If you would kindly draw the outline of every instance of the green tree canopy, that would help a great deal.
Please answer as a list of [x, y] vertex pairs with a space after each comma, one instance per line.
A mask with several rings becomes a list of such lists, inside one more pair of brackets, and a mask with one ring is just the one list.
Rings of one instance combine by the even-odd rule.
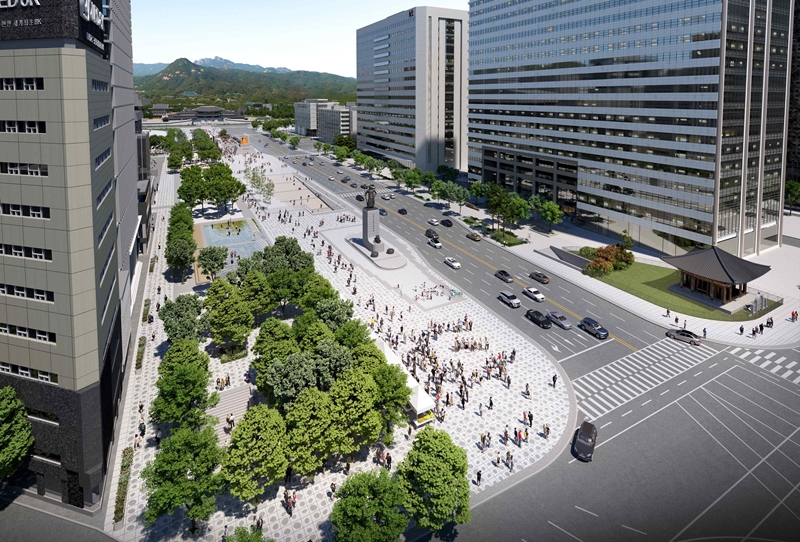
[[276, 542], [272, 539], [265, 541], [263, 533], [261, 531], [242, 526], [238, 526], [233, 530], [233, 535], [226, 538], [226, 542]]
[[219, 344], [232, 344], [241, 347], [245, 345], [253, 326], [254, 320], [250, 305], [242, 299], [237, 289], [234, 286], [230, 295], [209, 312], [208, 321], [213, 340]]
[[326, 154], [330, 153], [332, 149], [332, 145], [328, 143], [324, 143], [323, 146], [323, 152]]
[[353, 359], [349, 348], [341, 345], [332, 338], [326, 337], [318, 342], [315, 352], [317, 384], [317, 388], [323, 391], [328, 391], [336, 380], [347, 370], [351, 367]]
[[298, 271], [308, 269], [314, 269], [314, 258], [311, 253], [303, 251], [295, 237], [280, 236], [275, 239], [273, 246], [264, 249], [264, 253], [271, 252], [283, 255], [286, 261], [288, 268], [294, 271]]
[[453, 443], [448, 433], [428, 426], [417, 433], [410, 452], [398, 467], [398, 480], [406, 492], [405, 508], [420, 527], [438, 531], [448, 522], [467, 523], [471, 518], [469, 481], [467, 477], [468, 465], [465, 450]]
[[304, 389], [311, 388], [316, 385], [315, 368], [315, 361], [311, 353], [302, 352], [290, 354], [284, 358], [274, 358], [266, 368], [263, 375], [259, 372], [257, 381], [259, 390], [267, 397], [271, 404], [278, 406], [282, 408], [293, 402]]
[[313, 147], [318, 153], [322, 151], [324, 143], [320, 141], [316, 141], [313, 143]]
[[253, 270], [246, 275], [241, 285], [240, 290], [241, 297], [249, 306], [255, 320], [268, 313], [275, 308], [274, 300], [274, 296], [265, 275], [257, 270]]
[[383, 363], [377, 366], [371, 373], [377, 387], [377, 395], [374, 402], [381, 410], [381, 415], [383, 419], [385, 435], [391, 440], [392, 426], [406, 419], [403, 407], [409, 402], [411, 391], [407, 384], [407, 376], [403, 369], [398, 365]]
[[361, 442], [375, 442], [381, 434], [381, 414], [375, 410], [374, 406], [378, 391], [372, 376], [357, 369], [349, 369], [331, 386], [330, 395], [334, 405], [335, 418], [340, 426], [346, 429], [347, 433], [337, 446], [337, 451], [343, 454], [353, 452], [358, 449]]
[[246, 503], [263, 493], [265, 487], [278, 481], [284, 474], [288, 465], [287, 452], [287, 437], [285, 423], [279, 412], [270, 408], [266, 405], [260, 404], [249, 408], [238, 422], [231, 434], [230, 445], [222, 460], [222, 475], [228, 483], [231, 495]]
[[346, 147], [340, 146], [334, 146], [333, 151], [334, 155], [337, 161], [342, 162], [347, 159], [350, 151]]
[[170, 153], [167, 159], [167, 165], [170, 170], [176, 170], [180, 169], [183, 163], [183, 156], [178, 152], [170, 152]]
[[341, 146], [347, 148], [349, 153], [355, 150], [357, 146], [355, 139], [351, 136], [347, 134], [335, 134], [333, 142], [334, 146]]
[[335, 340], [333, 333], [323, 322], [317, 319], [308, 324], [302, 336], [298, 341], [301, 350], [305, 352], [311, 352], [315, 351], [319, 343], [324, 339], [328, 339]]
[[[422, 184], [431, 187], [436, 180], [435, 174], [431, 171], [425, 171], [420, 173], [420, 177]], [[416, 170], [420, 168], [415, 168]]]
[[291, 147], [296, 148], [298, 147], [301, 141], [301, 137], [294, 135], [296, 136], [291, 136], [289, 139], [289, 143]]
[[147, 504], [143, 518], [146, 525], [151, 526], [163, 515], [172, 513], [179, 508], [185, 508], [187, 517], [192, 520], [193, 530], [197, 520], [208, 520], [217, 509], [216, 494], [224, 485], [223, 477], [217, 472], [224, 451], [218, 445], [218, 440], [214, 429], [210, 426], [200, 430], [189, 428], [178, 428], [172, 432], [171, 436], [162, 441], [161, 449], [142, 471], [141, 476], [144, 481], [144, 489], [147, 496]]
[[10, 386], [0, 388], [0, 480], [10, 476], [22, 465], [34, 442], [30, 423], [26, 417], [26, 410], [21, 400], [17, 397], [15, 389]]
[[158, 379], [155, 384], [158, 392], [150, 407], [150, 418], [155, 423], [177, 423], [184, 427], [197, 428], [207, 423], [206, 410], [218, 403], [219, 397], [216, 392], [209, 393], [207, 389], [212, 373], [198, 364], [192, 363], [175, 364], [171, 371]]
[[315, 313], [320, 320], [327, 325], [330, 330], [335, 332], [339, 327], [351, 319], [354, 312], [352, 300], [336, 299], [323, 299], [316, 304]]
[[311, 275], [305, 285], [304, 291], [298, 302], [305, 309], [309, 309], [314, 310], [319, 302], [323, 300], [335, 299], [339, 299], [339, 293], [334, 289], [329, 281], [318, 273]]
[[237, 295], [237, 288], [227, 280], [222, 278], [216, 278], [209, 288], [203, 301], [204, 308], [210, 311], [216, 309], [225, 301], [236, 295]]
[[331, 514], [335, 542], [395, 542], [408, 526], [409, 519], [402, 509], [406, 494], [401, 484], [384, 469], [380, 469], [378, 473], [369, 471], [357, 473], [347, 478], [337, 492], [337, 498]]
[[161, 377], [173, 375], [177, 366], [195, 366], [207, 371], [209, 365], [210, 359], [208, 354], [200, 350], [199, 344], [196, 340], [184, 339], [180, 339], [171, 343], [171, 344], [158, 367], [158, 372]]
[[184, 294], [177, 297], [174, 302], [168, 299], [162, 307], [158, 314], [162, 322], [169, 341], [173, 343], [181, 339], [189, 339], [197, 342], [204, 329], [204, 323], [198, 319], [202, 311], [203, 303], [196, 294]]
[[181, 282], [184, 283], [184, 272], [194, 261], [194, 253], [197, 248], [196, 242], [191, 238], [178, 238], [172, 242], [168, 242], [165, 251], [165, 257], [167, 262], [171, 267], [179, 272], [181, 276]]
[[367, 343], [371, 342], [369, 327], [363, 322], [357, 319], [351, 319], [340, 326], [334, 334], [336, 341], [349, 348], [353, 348], [361, 344]]
[[297, 471], [303, 474], [310, 474], [322, 465], [323, 460], [328, 457], [336, 451], [336, 444], [342, 440], [344, 429], [336, 424], [333, 415], [333, 404], [328, 394], [314, 388], [307, 388], [298, 395], [291, 408], [287, 410], [285, 418], [289, 437], [289, 446], [292, 466]]
[[785, 187], [784, 198], [786, 205], [790, 206], [790, 217], [792, 212], [792, 208], [800, 204], [800, 182], [792, 179], [787, 179], [785, 183]]
[[178, 196], [191, 207], [193, 208], [205, 200], [205, 188], [201, 166], [194, 165], [189, 167], [182, 169], [180, 173], [181, 182], [177, 192]]
[[375, 368], [381, 364], [387, 364], [386, 358], [380, 348], [371, 341], [359, 344], [352, 348], [353, 360], [353, 367], [367, 373], [372, 373]]
[[267, 366], [276, 358], [282, 359], [293, 353], [299, 353], [300, 349], [295, 339], [292, 328], [287, 324], [273, 317], [266, 319], [260, 328], [260, 331], [252, 351], [258, 356], [254, 362], [260, 375]]
[[471, 195], [475, 198], [476, 202], [481, 197], [485, 196], [487, 192], [487, 185], [479, 182], [471, 184], [470, 189]]
[[552, 231], [553, 224], [560, 224], [563, 220], [564, 213], [556, 203], [552, 201], [546, 201], [542, 204], [541, 211], [541, 216], [549, 225], [549, 230]]
[[225, 266], [228, 254], [228, 248], [224, 246], [209, 246], [200, 249], [197, 259], [197, 263], [200, 268], [201, 272], [213, 281], [216, 276]]

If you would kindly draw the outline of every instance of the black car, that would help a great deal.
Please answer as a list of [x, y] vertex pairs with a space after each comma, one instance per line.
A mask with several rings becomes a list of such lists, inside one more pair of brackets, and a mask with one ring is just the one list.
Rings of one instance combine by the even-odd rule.
[[350, 187], [355, 188], [359, 187], [358, 186], [357, 183], [352, 183], [351, 182]]
[[403, 208], [402, 208], [398, 210], [398, 213], [402, 215], [406, 215], [407, 214], [407, 210]]
[[543, 284], [548, 284], [550, 281], [549, 277], [548, 277], [544, 274], [540, 272], [531, 272], [529, 276], [529, 277], [534, 279]]
[[307, 166], [308, 165], [307, 162], [302, 162], [303, 167], [304, 166]]
[[495, 274], [496, 277], [507, 283], [510, 283], [514, 281], [514, 279], [507, 271], [503, 270], [498, 270]]
[[609, 333], [606, 329], [602, 327], [599, 323], [591, 318], [586, 318], [582, 319], [578, 325], [579, 328], [592, 334], [599, 339], [604, 339], [608, 338]]
[[351, 179], [351, 177], [349, 176], [345, 176], [344, 179], [346, 181], [350, 181]]
[[425, 232], [425, 235], [430, 238], [434, 239], [438, 239], [439, 235], [438, 234], [435, 230], [431, 229], [427, 229]]
[[550, 321], [545, 315], [538, 311], [534, 310], [528, 310], [525, 315], [528, 319], [535, 323], [540, 327], [544, 329], [548, 329], [552, 327], [552, 325]]
[[586, 461], [592, 461], [594, 449], [596, 444], [597, 434], [597, 430], [595, 426], [588, 421], [584, 421], [577, 431], [573, 446], [574, 452], [579, 459]]
[[368, 187], [368, 186], [369, 185], [361, 183], [360, 188], [365, 189], [369, 188]]
[[440, 222], [441, 224], [442, 225], [446, 227], [451, 227], [453, 226], [453, 222], [449, 219], [445, 219]]
[[379, 214], [382, 216], [387, 216], [388, 214], [388, 213], [385, 208], [380, 208], [379, 210]]
[[357, 195], [356, 196], [356, 200], [359, 201], [364, 201], [364, 196], [360, 194], [359, 194]]

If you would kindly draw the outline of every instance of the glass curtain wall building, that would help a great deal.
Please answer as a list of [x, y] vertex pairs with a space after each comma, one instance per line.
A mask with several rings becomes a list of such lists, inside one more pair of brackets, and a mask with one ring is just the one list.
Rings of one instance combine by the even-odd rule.
[[793, 0], [682, 0], [678, 2], [646, 0], [475, 0], [470, 2], [469, 87], [469, 178], [501, 184], [526, 196], [540, 194], [559, 203], [578, 225], [614, 236], [626, 229], [638, 243], [674, 255], [698, 245], [716, 245], [742, 257], [778, 245], [780, 237], [790, 53]]
[[417, 7], [391, 16], [357, 31], [357, 148], [397, 161], [405, 166], [432, 170], [442, 164], [465, 171], [467, 164], [466, 109], [467, 91], [467, 11], [432, 7]]

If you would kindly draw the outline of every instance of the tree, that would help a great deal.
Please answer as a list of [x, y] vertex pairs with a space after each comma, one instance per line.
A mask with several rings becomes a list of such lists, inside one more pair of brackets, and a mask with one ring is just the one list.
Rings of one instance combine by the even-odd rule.
[[261, 122], [257, 121], [258, 120], [253, 120], [251, 123], [251, 125], [253, 129], [257, 129], [261, 126]]
[[341, 440], [344, 429], [336, 425], [333, 415], [333, 404], [328, 394], [314, 388], [307, 388], [298, 395], [291, 408], [287, 410], [285, 418], [288, 434], [289, 449], [291, 450], [291, 463], [294, 469], [303, 474], [310, 474], [322, 465], [323, 460], [336, 451], [335, 444]]
[[289, 137], [288, 133], [281, 131], [278, 135], [279, 139], [284, 143], [288, 140], [290, 136]]
[[332, 145], [328, 143], [324, 143], [323, 146], [323, 152], [326, 154], [330, 153], [332, 149]]
[[362, 441], [375, 442], [381, 434], [381, 416], [374, 408], [374, 403], [377, 396], [378, 390], [372, 376], [357, 369], [349, 369], [331, 386], [330, 395], [334, 405], [334, 416], [340, 426], [346, 429], [347, 433], [337, 445], [337, 451], [342, 454], [354, 452]]
[[217, 275], [225, 266], [228, 254], [228, 248], [224, 246], [210, 246], [200, 249], [197, 259], [197, 263], [202, 273], [213, 281]]
[[336, 380], [347, 370], [351, 367], [353, 358], [350, 350], [346, 347], [339, 344], [333, 338], [327, 337], [318, 342], [315, 350], [316, 358], [316, 366], [317, 388], [323, 391], [328, 391]]
[[564, 213], [556, 203], [552, 201], [546, 201], [542, 204], [541, 213], [542, 218], [549, 224], [549, 230], [551, 233], [553, 224], [558, 224], [562, 222]]
[[313, 144], [313, 148], [319, 153], [322, 151], [324, 143], [320, 141], [315, 141]]
[[259, 373], [257, 379], [258, 388], [265, 394], [271, 404], [283, 408], [294, 401], [303, 390], [314, 387], [316, 383], [316, 379], [314, 370], [315, 364], [312, 354], [302, 352], [290, 354], [284, 358], [276, 358], [267, 366], [263, 375]]
[[505, 211], [509, 195], [508, 191], [498, 184], [490, 184], [486, 196], [486, 204], [492, 220], [492, 229], [494, 229], [494, 220], [497, 215], [502, 215]]
[[357, 473], [346, 479], [337, 492], [337, 498], [330, 516], [333, 528], [335, 542], [395, 542], [408, 526], [409, 519], [402, 509], [406, 494], [401, 484], [383, 468], [377, 473], [368, 471]]
[[459, 174], [459, 170], [446, 165], [441, 165], [437, 167], [436, 172], [444, 182], [453, 182], [457, 178]]
[[318, 318], [327, 325], [330, 330], [335, 332], [339, 327], [351, 319], [354, 312], [352, 300], [336, 299], [323, 299], [317, 303], [314, 310]]
[[436, 198], [437, 201], [443, 196], [446, 189], [446, 186], [444, 182], [440, 180], [435, 180], [430, 187], [430, 193], [432, 197]]
[[231, 344], [240, 348], [246, 347], [246, 341], [253, 327], [254, 319], [250, 305], [242, 299], [240, 293], [234, 288], [232, 294], [215, 308], [210, 311], [208, 319], [213, 340], [219, 344]]
[[[322, 340], [327, 339], [335, 340], [334, 334], [330, 330], [324, 323], [315, 317], [307, 326], [298, 340], [301, 351], [307, 352], [311, 352], [315, 351], [318, 345]], [[295, 330], [295, 336], [298, 337], [299, 333]], [[300, 320], [298, 319], [295, 324]]]
[[254, 318], [257, 319], [271, 311], [275, 306], [273, 302], [274, 297], [271, 291], [269, 284], [265, 275], [257, 270], [253, 270], [246, 275], [240, 288], [240, 294], [243, 299], [249, 306]]
[[634, 248], [634, 242], [627, 229], [624, 229], [621, 234], [623, 241], [623, 245], [625, 249], [630, 250]]
[[191, 365], [199, 367], [203, 369], [208, 369], [210, 359], [207, 353], [200, 351], [199, 344], [196, 340], [186, 339], [179, 339], [172, 343], [167, 351], [158, 367], [158, 372], [160, 377], [168, 376], [174, 374], [175, 368], [181, 365]]
[[309, 277], [304, 289], [304, 292], [298, 301], [301, 307], [308, 309], [315, 310], [318, 303], [324, 300], [339, 299], [338, 291], [335, 290], [327, 279], [316, 273]]
[[526, 219], [530, 216], [531, 210], [530, 203], [515, 192], [511, 193], [507, 202], [505, 212], [506, 219], [519, 225], [520, 221]]
[[410, 189], [413, 193], [417, 187], [422, 183], [422, 179], [420, 174], [414, 170], [409, 170], [405, 173], [403, 181], [407, 189]]
[[185, 294], [177, 297], [175, 301], [167, 300], [159, 312], [159, 317], [162, 321], [169, 341], [174, 344], [177, 340], [187, 339], [197, 342], [204, 328], [203, 324], [198, 319], [202, 312], [203, 303], [196, 294]]
[[540, 219], [542, 211], [542, 207], [545, 201], [546, 201], [541, 194], [535, 194], [529, 197], [529, 203], [530, 209], [537, 221]]
[[289, 139], [289, 143], [291, 147], [296, 148], [298, 147], [302, 139], [298, 136], [291, 136]]
[[277, 128], [274, 128], [270, 129], [270, 136], [274, 139], [280, 139], [280, 133]]
[[160, 377], [156, 382], [158, 393], [150, 407], [150, 418], [155, 423], [176, 423], [184, 427], [197, 428], [207, 423], [208, 419], [206, 413], [207, 409], [216, 405], [220, 399], [217, 392], [209, 393], [207, 389], [212, 373], [207, 369], [195, 363], [184, 363], [175, 365], [170, 373]]
[[178, 196], [191, 208], [203, 203], [205, 199], [205, 188], [201, 167], [194, 165], [183, 169], [180, 173], [181, 182], [177, 192]]
[[314, 269], [314, 258], [312, 254], [308, 252], [304, 252], [300, 246], [296, 238], [292, 237], [280, 236], [275, 239], [273, 246], [265, 249], [265, 253], [269, 250], [280, 254], [285, 257], [288, 268], [294, 271], [299, 271], [305, 269]]
[[[228, 133], [226, 129], [221, 129], [219, 133], [219, 137], [223, 139], [225, 139], [228, 137]], [[258, 126], [254, 126], [255, 129]], [[260, 125], [260, 124], [261, 123], [257, 124]]]
[[454, 184], [449, 195], [455, 203], [457, 203], [459, 207], [459, 214], [461, 214], [463, 205], [468, 202], [471, 195], [470, 190], [463, 186], [458, 185]]
[[[434, 173], [430, 171], [425, 171], [420, 173], [421, 182], [426, 186], [431, 187], [436, 180], [437, 180]], [[417, 170], [418, 168], [413, 169]]]
[[226, 542], [276, 542], [272, 539], [265, 541], [263, 533], [261, 531], [251, 528], [239, 526], [234, 529], [232, 536], [226, 537]]
[[289, 464], [287, 455], [289, 451], [285, 423], [279, 412], [262, 403], [249, 408], [238, 422], [231, 434], [230, 445], [222, 460], [222, 476], [228, 482], [230, 494], [244, 502], [252, 500], [262, 493], [265, 487], [276, 482], [283, 476]]
[[183, 157], [180, 152], [170, 152], [170, 153], [167, 159], [167, 165], [170, 170], [174, 171], [180, 169], [183, 163]]
[[216, 495], [224, 485], [223, 477], [217, 472], [224, 451], [218, 445], [218, 439], [213, 427], [208, 426], [199, 431], [191, 428], [178, 428], [167, 438], [162, 441], [161, 449], [142, 471], [141, 476], [144, 481], [144, 489], [147, 496], [147, 505], [143, 518], [146, 525], [151, 527], [163, 514], [172, 514], [178, 508], [185, 508], [187, 517], [192, 520], [192, 530], [196, 531], [196, 520], [208, 520], [217, 508]]
[[213, 281], [206, 294], [203, 304], [204, 308], [210, 311], [218, 308], [223, 302], [236, 294], [237, 290], [236, 286], [235, 286], [225, 279], [218, 277]]
[[447, 432], [429, 426], [418, 432], [411, 449], [404, 461], [398, 467], [398, 480], [406, 492], [404, 507], [411, 515], [418, 526], [436, 531], [441, 530], [448, 522], [466, 523], [471, 519], [469, 482], [467, 478], [468, 465], [465, 450], [454, 444]]
[[392, 425], [400, 422], [406, 418], [403, 408], [408, 402], [412, 391], [407, 385], [407, 375], [399, 365], [381, 363], [371, 373], [377, 387], [378, 392], [375, 401], [376, 406], [380, 407], [384, 425], [385, 439], [392, 440], [393, 436]]
[[342, 146], [348, 149], [348, 153], [354, 151], [357, 147], [356, 141], [352, 136], [345, 134], [339, 134], [334, 135], [333, 146]]
[[387, 360], [380, 348], [371, 341], [354, 346], [352, 350], [353, 358], [353, 368], [360, 370], [366, 373], [371, 373], [381, 364], [386, 364]]
[[23, 463], [33, 445], [34, 439], [32, 434], [30, 421], [26, 418], [26, 412], [23, 402], [17, 398], [15, 389], [10, 386], [0, 388], [0, 481], [14, 474]]
[[165, 251], [165, 257], [168, 264], [174, 269], [180, 271], [181, 281], [182, 285], [185, 279], [184, 272], [194, 261], [194, 253], [197, 249], [196, 242], [192, 239], [180, 238], [171, 243], [168, 241]]
[[475, 198], [476, 204], [480, 197], [484, 197], [487, 192], [487, 185], [480, 183], [473, 183], [470, 187], [470, 191], [471, 195]]
[[367, 343], [371, 342], [370, 333], [370, 329], [365, 323], [358, 319], [351, 319], [340, 326], [334, 334], [336, 341], [340, 344], [349, 348], [353, 348], [361, 344]]
[[347, 157], [350, 151], [345, 147], [339, 146], [333, 147], [333, 152], [335, 157], [338, 162], [343, 162]]
[[792, 215], [792, 208], [800, 204], [800, 182], [788, 178], [785, 183], [785, 191], [784, 196], [785, 204], [789, 206], [790, 216]]
[[294, 337], [292, 328], [287, 324], [273, 317], [266, 319], [262, 325], [253, 350], [257, 357], [254, 361], [254, 366], [260, 375], [265, 371], [267, 366], [276, 358], [282, 359], [293, 353], [299, 353], [300, 349], [298, 344]]

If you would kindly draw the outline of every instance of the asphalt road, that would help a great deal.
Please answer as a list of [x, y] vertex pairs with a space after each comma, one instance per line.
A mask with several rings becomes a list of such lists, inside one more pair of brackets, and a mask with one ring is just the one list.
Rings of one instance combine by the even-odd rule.
[[23, 541], [40, 542], [112, 542], [116, 539], [101, 531], [73, 521], [41, 512], [32, 508], [2, 500], [0, 504], [0, 540], [11, 542]]

